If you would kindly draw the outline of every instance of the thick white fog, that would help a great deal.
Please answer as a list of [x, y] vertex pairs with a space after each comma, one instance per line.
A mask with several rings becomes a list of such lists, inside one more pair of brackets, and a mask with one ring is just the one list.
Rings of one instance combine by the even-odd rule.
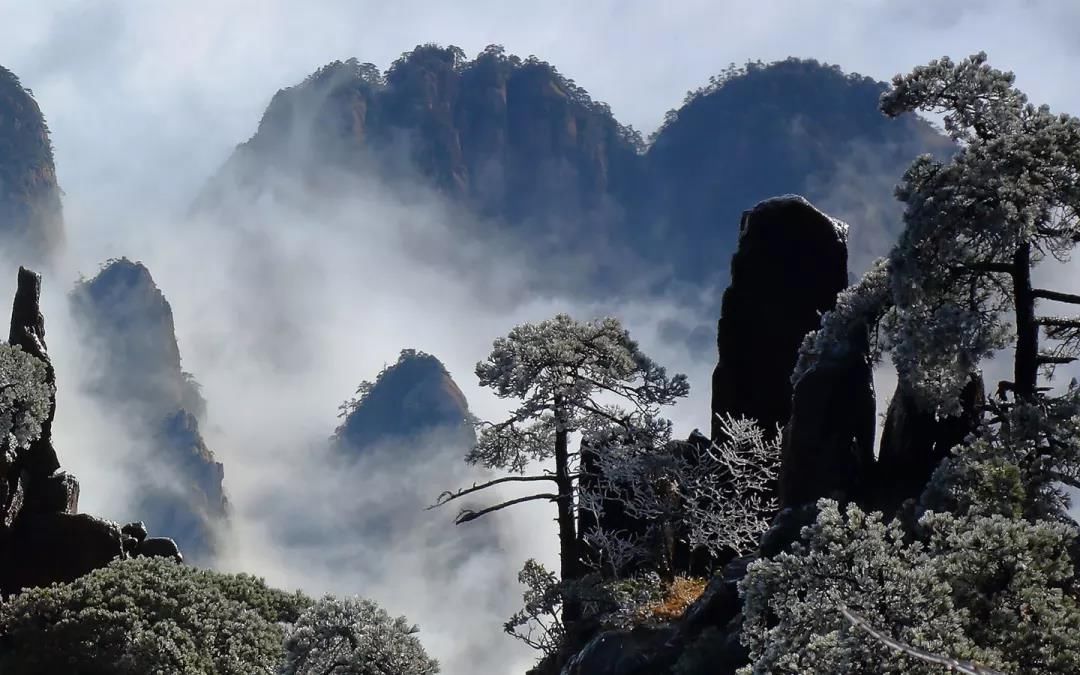
[[[225, 468], [225, 486], [232, 509], [218, 568], [264, 575], [273, 585], [321, 593], [365, 595], [421, 624], [423, 642], [449, 673], [521, 673], [534, 657], [500, 629], [521, 599], [515, 573], [529, 556], [555, 565], [556, 540], [551, 505], [525, 505], [461, 527], [460, 536], [477, 536], [472, 528], [492, 529], [497, 546], [463, 556], [453, 543], [455, 506], [420, 513], [441, 491], [467, 485], [475, 478], [458, 454], [439, 448], [400, 448], [403, 455], [421, 458], [404, 473], [401, 461], [385, 467], [372, 460], [345, 472], [329, 461], [324, 442], [338, 423], [337, 409], [363, 379], [371, 379], [404, 348], [416, 348], [439, 356], [464, 392], [475, 415], [494, 420], [509, 407], [478, 386], [472, 368], [488, 353], [491, 341], [521, 322], [547, 318], [562, 310], [581, 318], [613, 314], [621, 317], [651, 355], [674, 371], [690, 373], [696, 385], [692, 397], [671, 412], [680, 434], [707, 425], [708, 376], [714, 362], [712, 347], [691, 352], [685, 340], [664, 339], [662, 332], [680, 324], [701, 329], [714, 321], [664, 298], [588, 305], [556, 297], [534, 297], [528, 291], [533, 272], [526, 252], [514, 257], [462, 239], [452, 228], [461, 215], [421, 186], [410, 192], [383, 190], [374, 184], [357, 187], [348, 198], [298, 207], [265, 200], [251, 207], [243, 222], [221, 223], [138, 208], [104, 215], [69, 195], [66, 214], [71, 228], [70, 255], [57, 273], [46, 275], [44, 305], [48, 337], [59, 380], [57, 444], [64, 467], [81, 478], [83, 511], [123, 521], [140, 517], [132, 503], [133, 468], [148, 462], [146, 440], [133, 435], [122, 411], [103, 409], [76, 386], [96, 365], [80, 347], [64, 298], [79, 271], [90, 277], [105, 258], [122, 252], [147, 264], [172, 306], [184, 368], [197, 376], [209, 405], [203, 436]], [[401, 502], [402, 492], [416, 496], [416, 513], [384, 514], [392, 534], [356, 535], [355, 521], [387, 501]], [[75, 225], [110, 231], [110, 242], [82, 236]], [[467, 249], [440, 261], [430, 251]], [[14, 276], [0, 282], [0, 292], [13, 292]]]

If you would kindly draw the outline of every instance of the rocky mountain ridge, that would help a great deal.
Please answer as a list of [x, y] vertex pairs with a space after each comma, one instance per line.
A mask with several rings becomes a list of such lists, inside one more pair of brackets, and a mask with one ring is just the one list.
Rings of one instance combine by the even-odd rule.
[[725, 224], [737, 221], [744, 206], [778, 194], [801, 193], [842, 219], [856, 219], [863, 224], [851, 248], [856, 272], [888, 248], [900, 224], [892, 188], [913, 158], [922, 153], [949, 154], [952, 143], [916, 116], [887, 119], [877, 112], [877, 101], [886, 84], [807, 59], [730, 68], [687, 98], [646, 144], [636, 131], [619, 123], [610, 110], [545, 61], [508, 55], [500, 46], [490, 46], [468, 61], [461, 49], [428, 44], [405, 53], [385, 71], [354, 59], [328, 64], [299, 84], [276, 93], [251, 139], [241, 144], [199, 199], [199, 207], [210, 212], [226, 204], [242, 209], [245, 201], [287, 183], [329, 195], [348, 190], [356, 181], [416, 179], [466, 208], [487, 225], [476, 225], [479, 233], [496, 234], [555, 257], [572, 256], [575, 250], [592, 250], [590, 280], [599, 288], [644, 275], [663, 285], [723, 282], [738, 232]]

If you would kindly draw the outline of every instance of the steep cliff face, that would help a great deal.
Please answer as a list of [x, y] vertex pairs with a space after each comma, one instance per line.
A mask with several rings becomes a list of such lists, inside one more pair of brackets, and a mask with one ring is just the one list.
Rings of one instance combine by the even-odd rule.
[[384, 177], [419, 174], [433, 186], [481, 214], [513, 223], [531, 222], [542, 236], [566, 226], [562, 218], [587, 216], [592, 223], [613, 222], [615, 195], [633, 191], [641, 169], [634, 132], [618, 124], [605, 106], [598, 104], [550, 65], [533, 58], [524, 60], [504, 54], [500, 48], [489, 48], [469, 62], [459, 48], [424, 45], [402, 56], [382, 75], [375, 66], [351, 60], [329, 64], [298, 85], [278, 92], [272, 99], [254, 137], [240, 146], [202, 198], [203, 205], [217, 203], [228, 186], [255, 193], [271, 188], [279, 176], [298, 177], [310, 187], [340, 186], [362, 178], [365, 167]]
[[396, 363], [384, 369], [373, 382], [362, 382], [356, 397], [342, 406], [344, 421], [334, 434], [334, 445], [345, 456], [359, 456], [381, 447], [407, 448], [424, 438], [433, 438], [453, 448], [453, 452], [460, 455], [476, 441], [466, 399], [441, 362], [434, 356], [413, 350], [403, 350]]
[[95, 277], [80, 284], [71, 296], [74, 312], [87, 331], [100, 359], [94, 384], [102, 396], [126, 401], [144, 408], [147, 415], [162, 417], [180, 407], [201, 418], [205, 411], [205, 403], [190, 375], [182, 371], [171, 307], [145, 265], [122, 258], [108, 261]]
[[153, 528], [168, 530], [193, 559], [209, 557], [214, 551], [214, 526], [226, 517], [227, 503], [222, 487], [223, 469], [205, 444], [199, 430], [199, 419], [204, 415], [206, 405], [191, 375], [182, 370], [171, 307], [144, 265], [125, 258], [109, 261], [96, 277], [79, 284], [70, 298], [89, 350], [97, 359], [88, 387], [108, 406], [124, 410], [131, 423], [131, 429], [148, 447], [138, 499], [140, 513]]
[[951, 142], [917, 117], [885, 118], [876, 107], [885, 84], [812, 61], [792, 60], [729, 69], [671, 113], [647, 148], [636, 131], [619, 123], [608, 109], [546, 62], [509, 56], [493, 45], [468, 62], [460, 48], [425, 45], [403, 55], [385, 72], [354, 60], [331, 63], [297, 85], [275, 94], [254, 136], [240, 146], [199, 200], [204, 209], [242, 199], [298, 181], [308, 190], [347, 190], [358, 181], [417, 177], [474, 213], [490, 218], [494, 229], [484, 230], [562, 258], [588, 250], [592, 282], [652, 276], [694, 284], [723, 281], [739, 235], [735, 224], [745, 206], [777, 194], [802, 193], [828, 212], [861, 225], [850, 244], [854, 272], [861, 272], [872, 258], [885, 253], [900, 225], [900, 211], [891, 191], [907, 166], [920, 153], [950, 153]]
[[837, 294], [847, 286], [847, 226], [823, 213], [802, 197], [790, 196], [765, 200], [742, 214], [738, 248], [731, 261], [731, 282], [724, 293], [718, 329], [718, 363], [713, 374], [712, 407], [712, 439], [723, 440], [717, 415], [747, 416], [758, 421], [768, 432], [787, 422], [791, 412], [792, 390], [790, 380], [804, 336], [819, 327], [820, 314], [833, 308]]
[[0, 241], [19, 263], [40, 264], [49, 261], [63, 243], [63, 227], [60, 197], [48, 128], [42, 113], [31, 93], [12, 72], [0, 66]]

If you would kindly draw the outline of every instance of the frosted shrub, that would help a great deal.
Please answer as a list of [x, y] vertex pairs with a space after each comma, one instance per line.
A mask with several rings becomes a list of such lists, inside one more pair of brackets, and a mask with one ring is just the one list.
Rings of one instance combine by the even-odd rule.
[[268, 588], [262, 580], [246, 575], [232, 575], [197, 569], [162, 558], [138, 558], [118, 561], [69, 583], [27, 590], [0, 605], [0, 671], [6, 675], [43, 675], [59, 673], [107, 673], [119, 675], [145, 675], [149, 673], [176, 673], [238, 675], [276, 672], [283, 656], [281, 623], [295, 620], [309, 598]]
[[359, 598], [337, 598], [327, 595], [309, 608], [290, 629], [285, 640], [286, 660], [280, 672], [284, 675], [428, 675], [440, 672], [438, 663], [427, 656], [416, 634], [419, 629], [402, 617], [394, 618], [372, 601]]

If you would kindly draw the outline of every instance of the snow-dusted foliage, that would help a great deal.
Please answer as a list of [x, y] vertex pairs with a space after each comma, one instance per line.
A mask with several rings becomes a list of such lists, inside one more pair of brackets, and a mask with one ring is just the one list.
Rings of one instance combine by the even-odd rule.
[[292, 622], [311, 601], [306, 596], [269, 589], [260, 578], [201, 570], [163, 558], [137, 558], [117, 561], [66, 584], [30, 589], [0, 604], [0, 671], [6, 674], [105, 673], [120, 675], [145, 675], [149, 673], [216, 673], [224, 675], [246, 675], [276, 672], [284, 655], [282, 622]]
[[504, 631], [546, 656], [554, 655], [559, 649], [565, 634], [565, 627], [562, 622], [560, 609], [563, 601], [563, 591], [557, 574], [549, 570], [534, 559], [528, 559], [518, 575], [518, 580], [526, 589], [523, 595], [524, 607], [514, 614], [504, 625]]
[[644, 609], [663, 600], [667, 587], [655, 573], [641, 573], [625, 579], [608, 579], [594, 572], [570, 581], [561, 581], [556, 574], [535, 560], [529, 559], [518, 574], [518, 581], [526, 587], [523, 597], [524, 607], [513, 615], [504, 625], [505, 632], [537, 650], [546, 658], [558, 653], [566, 638], [566, 628], [561, 619], [561, 608], [565, 598], [571, 597], [582, 606], [582, 615], [606, 628], [628, 628], [643, 621], [642, 614]]
[[[854, 330], [871, 330], [891, 306], [891, 290], [889, 284], [889, 259], [882, 258], [875, 261], [859, 282], [838, 294], [834, 309], [823, 314], [820, 329], [807, 334], [800, 348], [798, 360], [791, 376], [792, 383], [797, 384], [806, 373], [818, 364], [842, 359], [852, 347], [851, 335]], [[875, 341], [875, 358], [883, 345]]]
[[[1000, 383], [998, 399], [987, 403], [982, 426], [940, 465], [918, 504], [907, 505], [896, 520], [826, 500], [819, 502], [819, 516], [790, 551], [753, 563], [739, 586], [744, 599], [743, 641], [751, 656], [742, 674], [828, 672], [937, 674], [945, 663], [964, 672], [1058, 674], [1080, 672], [1080, 609], [1075, 559], [1077, 524], [1066, 516], [1069, 503], [1062, 486], [1080, 486], [1080, 390], [1074, 384], [1063, 396], [1049, 396], [1037, 388], [1038, 367], [1067, 362], [1080, 346], [1080, 321], [1066, 317], [1036, 317], [1039, 299], [1080, 304], [1080, 297], [1033, 287], [1031, 270], [1048, 257], [1064, 260], [1080, 237], [1080, 120], [1031, 105], [1013, 85], [1013, 75], [989, 68], [982, 53], [957, 63], [945, 58], [896, 77], [880, 103], [888, 116], [915, 111], [940, 113], [959, 150], [945, 163], [924, 155], [909, 168], [896, 194], [905, 204], [906, 228], [890, 257], [838, 298], [837, 307], [805, 341], [793, 381], [848, 348], [852, 330], [874, 329], [875, 347], [889, 349], [904, 386], [940, 415], [957, 411], [961, 391], [980, 361], [1006, 346], [1014, 346], [1015, 381]], [[1058, 345], [1048, 352], [1039, 352], [1039, 329]]]
[[770, 525], [766, 516], [778, 507], [771, 485], [776, 479], [780, 461], [779, 432], [768, 438], [754, 420], [729, 416], [720, 418], [727, 441], [701, 448], [691, 443], [678, 443], [661, 449], [645, 444], [619, 442], [609, 437], [597, 454], [596, 479], [579, 493], [579, 508], [593, 514], [596, 523], [604, 523], [604, 512], [613, 505], [639, 525], [640, 531], [631, 533], [596, 527], [583, 532], [583, 538], [598, 554], [596, 564], [615, 575], [643, 559], [656, 563], [655, 542], [662, 541], [664, 528], [678, 529], [692, 548], [705, 548], [716, 557], [732, 551], [742, 555], [756, 547], [761, 535]]
[[326, 596], [307, 609], [289, 630], [285, 640], [286, 659], [280, 675], [428, 675], [440, 672], [438, 662], [428, 657], [416, 635], [418, 628], [403, 617], [394, 618], [372, 601], [360, 598], [338, 598]]
[[1006, 675], [998, 671], [977, 663], [940, 655], [930, 651], [921, 649], [895, 639], [878, 630], [862, 617], [844, 607], [841, 611], [845, 617], [854, 625], [862, 629], [883, 644], [897, 651], [914, 657], [927, 663], [943, 666], [950, 672], [955, 672], [964, 675]]
[[1069, 552], [1075, 529], [1059, 522], [1033, 522], [1001, 516], [959, 516], [948, 513], [927, 513], [920, 520], [916, 539], [907, 534], [896, 520], [886, 525], [879, 514], [866, 514], [853, 504], [844, 510], [834, 502], [822, 500], [817, 522], [804, 530], [804, 540], [788, 553], [754, 563], [739, 588], [745, 599], [743, 639], [750, 651], [751, 663], [741, 673], [874, 672], [936, 675], [942, 669], [912, 655], [898, 652], [851, 624], [841, 612], [847, 607], [884, 634], [918, 649], [985, 665], [1008, 673], [1055, 674], [1075, 673], [1080, 669], [1080, 611], [1073, 592], [1076, 579]]
[[[551, 458], [557, 431], [594, 434], [608, 429], [613, 424], [624, 427], [641, 426], [640, 420], [657, 421], [659, 406], [670, 404], [689, 392], [685, 375], [667, 376], [666, 371], [644, 355], [616, 318], [579, 322], [560, 314], [553, 319], [515, 327], [507, 337], [495, 339], [490, 357], [475, 368], [481, 385], [492, 388], [500, 398], [514, 398], [523, 401], [504, 423], [481, 423], [478, 446], [468, 456], [469, 462], [521, 472], [530, 461]], [[616, 398], [622, 406], [603, 402], [603, 397]]]
[[1013, 87], [1014, 75], [990, 68], [983, 52], [956, 63], [944, 57], [893, 79], [893, 87], [882, 96], [881, 110], [891, 116], [913, 111], [942, 113], [947, 133], [960, 144], [957, 153], [944, 164], [924, 155], [910, 167], [896, 193], [905, 204], [905, 230], [892, 255], [892, 289], [896, 310], [890, 323], [893, 357], [902, 379], [927, 402], [949, 409], [980, 359], [1007, 345], [1012, 332], [1008, 311], [1017, 329], [1017, 391], [1031, 398], [1037, 365], [1052, 363], [1038, 354], [1037, 320], [1033, 316], [1035, 297], [1050, 297], [1031, 287], [1030, 268], [1048, 255], [1064, 260], [1080, 233], [1080, 120], [1028, 104], [1025, 95]]
[[923, 497], [923, 504], [929, 508], [959, 513], [1000, 514], [1012, 517], [1041, 518], [1070, 522], [1067, 515], [1071, 501], [1065, 486], [1080, 490], [1080, 388], [1074, 383], [1062, 396], [1041, 399], [1037, 404], [996, 405], [997, 424], [985, 426], [973, 441], [960, 447], [938, 467]]
[[0, 439], [4, 439], [5, 452], [12, 452], [15, 448], [26, 447], [41, 434], [41, 425], [47, 417], [52, 389], [46, 382], [46, 367], [44, 362], [24, 352], [21, 348], [8, 345], [0, 345]]
[[[619, 436], [635, 447], [663, 447], [670, 439], [671, 423], [659, 416], [661, 406], [672, 404], [690, 391], [685, 375], [670, 376], [643, 353], [617, 319], [609, 318], [579, 323], [563, 313], [550, 320], [515, 327], [506, 337], [495, 339], [490, 357], [475, 368], [481, 384], [493, 389], [498, 397], [521, 401], [503, 422], [480, 422], [477, 446], [465, 457], [468, 462], [521, 474], [531, 462], [551, 461], [553, 467], [533, 476], [511, 475], [439, 496], [436, 507], [497, 484], [533, 482], [553, 484], [554, 489], [510, 500], [478, 510], [463, 509], [455, 521], [462, 524], [506, 507], [533, 500], [545, 500], [557, 504], [560, 552], [560, 580], [567, 581], [583, 577], [575, 500], [580, 474], [580, 456], [570, 451], [571, 434], [576, 436], [583, 447], [601, 448], [605, 439]], [[580, 617], [580, 605], [564, 594], [561, 619], [568, 624]]]

